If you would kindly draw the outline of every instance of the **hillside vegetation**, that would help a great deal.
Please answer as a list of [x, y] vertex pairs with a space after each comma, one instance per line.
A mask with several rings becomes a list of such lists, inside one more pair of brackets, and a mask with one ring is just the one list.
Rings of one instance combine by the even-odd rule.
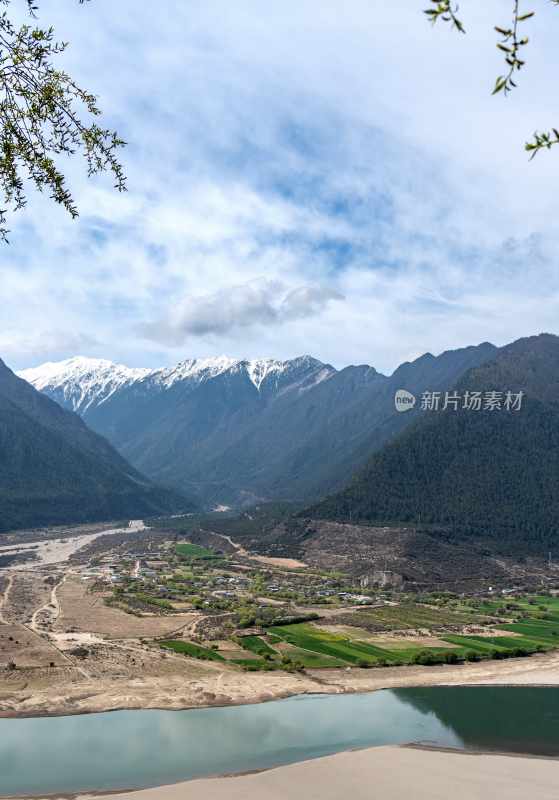
[[517, 342], [503, 349], [493, 361], [469, 371], [456, 386], [457, 391], [509, 391], [526, 393], [520, 411], [493, 410], [467, 410], [425, 411], [411, 428], [372, 457], [346, 489], [304, 512], [305, 516], [342, 521], [436, 525], [455, 536], [481, 535], [498, 541], [507, 547], [523, 545], [530, 549], [553, 547], [558, 541], [557, 521], [559, 514], [559, 338], [547, 334]]
[[175, 509], [188, 508], [189, 504], [176, 493], [157, 487], [126, 462], [105, 439], [89, 430], [78, 416], [65, 410], [17, 377], [0, 360], [0, 531], [53, 524], [148, 516]]

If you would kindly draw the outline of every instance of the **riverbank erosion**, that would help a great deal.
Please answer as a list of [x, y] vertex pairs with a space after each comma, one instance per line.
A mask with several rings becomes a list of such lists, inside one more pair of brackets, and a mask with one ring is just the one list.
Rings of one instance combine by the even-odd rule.
[[[247, 775], [198, 780], [140, 791], [118, 794], [118, 800], [286, 800], [308, 800], [316, 797], [322, 800], [339, 800], [343, 797], [350, 797], [354, 800], [369, 800], [373, 797], [381, 797], [385, 800], [401, 800], [408, 797], [418, 800], [484, 800], [490, 796], [493, 800], [556, 800], [559, 786], [559, 760], [445, 751], [406, 747], [380, 747], [348, 752]], [[93, 800], [93, 796], [87, 795], [80, 800]], [[96, 795], [96, 800], [103, 800], [103, 796]]]
[[0, 716], [5, 717], [78, 714], [123, 709], [180, 709], [243, 704], [267, 701], [295, 695], [322, 693], [329, 694], [373, 691], [388, 688], [449, 685], [559, 686], [559, 651], [524, 658], [440, 666], [415, 666], [394, 668], [311, 670], [301, 673], [249, 673], [213, 662], [202, 662], [179, 655], [156, 653], [129, 642], [121, 647], [111, 647], [111, 661], [101, 669], [77, 669], [71, 664], [54, 665], [44, 669], [17, 669], [0, 671]]

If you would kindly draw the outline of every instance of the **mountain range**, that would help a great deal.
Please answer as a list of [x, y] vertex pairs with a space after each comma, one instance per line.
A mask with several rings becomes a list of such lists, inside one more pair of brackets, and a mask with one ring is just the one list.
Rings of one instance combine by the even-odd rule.
[[78, 415], [63, 408], [17, 376], [0, 359], [0, 532], [14, 528], [153, 515], [176, 510], [189, 510], [190, 506], [177, 492], [158, 487], [132, 467], [104, 438], [89, 429]]
[[488, 343], [434, 355], [428, 354], [402, 365], [389, 377], [364, 364], [339, 370], [307, 355], [289, 360], [238, 360], [225, 357], [184, 361], [174, 367], [162, 369], [132, 369], [103, 360], [79, 357], [22, 371], [19, 376], [66, 409], [80, 415], [90, 428], [106, 438], [134, 467], [154, 481], [195, 498], [202, 505], [247, 505], [264, 500], [284, 500], [309, 503], [343, 487], [370, 456], [414, 422], [420, 410], [399, 415], [394, 406], [394, 393], [400, 388], [416, 394], [426, 391], [444, 391], [453, 385], [468, 369], [482, 365], [494, 357], [498, 349]]
[[[552, 549], [559, 540], [555, 525], [559, 514], [559, 338], [545, 333], [498, 348], [488, 343], [419, 358], [403, 364], [389, 377], [366, 365], [337, 369], [308, 355], [286, 361], [219, 358], [189, 360], [165, 369], [132, 369], [107, 361], [79, 357], [23, 371], [18, 378], [0, 361], [0, 526], [138, 515], [190, 508], [186, 495], [203, 508], [225, 505], [241, 507], [272, 499], [299, 503], [304, 510], [292, 523], [305, 541], [309, 527], [296, 521], [323, 520], [332, 538], [347, 524], [413, 532], [453, 547], [483, 541], [492, 552]], [[408, 400], [407, 413], [398, 413], [394, 396], [403, 389]], [[282, 532], [273, 533], [269, 547], [283, 548]]]
[[[400, 524], [428, 526], [456, 539], [479, 535], [493, 540], [505, 549], [523, 547], [543, 553], [559, 543], [559, 343], [559, 337], [545, 334], [520, 340], [499, 350], [491, 360], [467, 371], [455, 385], [453, 395], [461, 397], [460, 403], [421, 412], [407, 430], [371, 457], [346, 488], [304, 512], [308, 517], [349, 522], [396, 525]], [[482, 404], [469, 402], [478, 396], [484, 399]]]

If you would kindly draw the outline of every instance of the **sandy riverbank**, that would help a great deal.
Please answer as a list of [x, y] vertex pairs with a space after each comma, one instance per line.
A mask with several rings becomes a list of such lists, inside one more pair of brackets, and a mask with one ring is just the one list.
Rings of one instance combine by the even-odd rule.
[[475, 754], [402, 747], [380, 747], [358, 751], [348, 752], [248, 775], [206, 779], [118, 795], [118, 800], [339, 800], [346, 797], [356, 800], [408, 800], [488, 800], [557, 800], [559, 793], [559, 760], [483, 754]]
[[525, 658], [432, 667], [417, 666], [389, 668], [308, 671], [304, 674], [272, 673], [246, 673], [209, 662], [192, 661], [181, 656], [171, 657], [157, 664], [158, 674], [116, 678], [87, 676], [83, 673], [50, 670], [40, 676], [36, 670], [22, 670], [0, 677], [0, 716], [9, 717], [89, 713], [120, 709], [156, 708], [163, 709], [180, 709], [262, 702], [299, 694], [320, 693], [368, 692], [388, 688], [446, 685], [559, 685], [559, 651]]
[[12, 555], [32, 553], [34, 557], [33, 561], [29, 563], [25, 562], [21, 564], [3, 568], [3, 572], [27, 571], [46, 566], [65, 563], [76, 553], [102, 536], [108, 536], [121, 533], [141, 533], [146, 529], [142, 520], [137, 520], [130, 528], [119, 528], [101, 529], [91, 533], [81, 533], [73, 535], [69, 532], [59, 538], [50, 538], [24, 543], [4, 545], [0, 546], [0, 554]]

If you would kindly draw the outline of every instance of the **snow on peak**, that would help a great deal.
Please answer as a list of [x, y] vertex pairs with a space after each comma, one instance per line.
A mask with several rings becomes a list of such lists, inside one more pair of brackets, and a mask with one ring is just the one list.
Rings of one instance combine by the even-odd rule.
[[273, 359], [236, 359], [225, 356], [185, 360], [172, 367], [158, 369], [132, 368], [106, 360], [78, 356], [59, 362], [48, 362], [38, 367], [19, 371], [19, 376], [29, 382], [37, 389], [45, 392], [66, 407], [83, 414], [89, 410], [101, 405], [114, 394], [134, 384], [142, 382], [147, 392], [151, 387], [163, 392], [180, 383], [202, 383], [228, 372], [245, 374], [259, 392], [267, 379], [272, 377], [277, 384], [281, 375], [291, 376], [293, 380], [286, 382], [281, 391], [286, 391], [297, 386], [302, 390], [329, 377], [334, 370], [308, 355], [285, 361]]
[[224, 356], [209, 358], [186, 360], [170, 368], [159, 370], [154, 374], [155, 381], [168, 389], [176, 383], [189, 378], [210, 379], [230, 369], [238, 363], [237, 360]]
[[32, 382], [39, 388], [38, 383], [44, 386], [54, 383], [59, 383], [74, 377], [89, 375], [117, 372], [121, 374], [125, 373], [131, 376], [148, 373], [150, 370], [132, 369], [104, 359], [97, 359], [77, 356], [60, 362], [47, 362], [37, 367], [24, 370], [19, 373], [20, 377]]
[[269, 359], [259, 359], [246, 362], [247, 374], [254, 385], [259, 391], [263, 382], [269, 375], [274, 374], [279, 375], [287, 370], [289, 362], [285, 362]]
[[158, 371], [153, 376], [156, 382], [168, 389], [176, 383], [187, 379], [194, 378], [200, 381], [208, 380], [229, 371], [240, 371], [244, 370], [253, 384], [259, 391], [264, 380], [272, 374], [278, 375], [289, 370], [296, 361], [283, 361], [271, 359], [256, 359], [252, 360], [236, 359], [225, 356], [186, 360], [171, 368]]
[[20, 371], [17, 375], [30, 383], [38, 390], [58, 394], [66, 406], [83, 414], [92, 404], [99, 405], [121, 388], [144, 378], [154, 370], [140, 368], [131, 368], [103, 359], [96, 359], [79, 356], [59, 362], [48, 362], [38, 367]]

